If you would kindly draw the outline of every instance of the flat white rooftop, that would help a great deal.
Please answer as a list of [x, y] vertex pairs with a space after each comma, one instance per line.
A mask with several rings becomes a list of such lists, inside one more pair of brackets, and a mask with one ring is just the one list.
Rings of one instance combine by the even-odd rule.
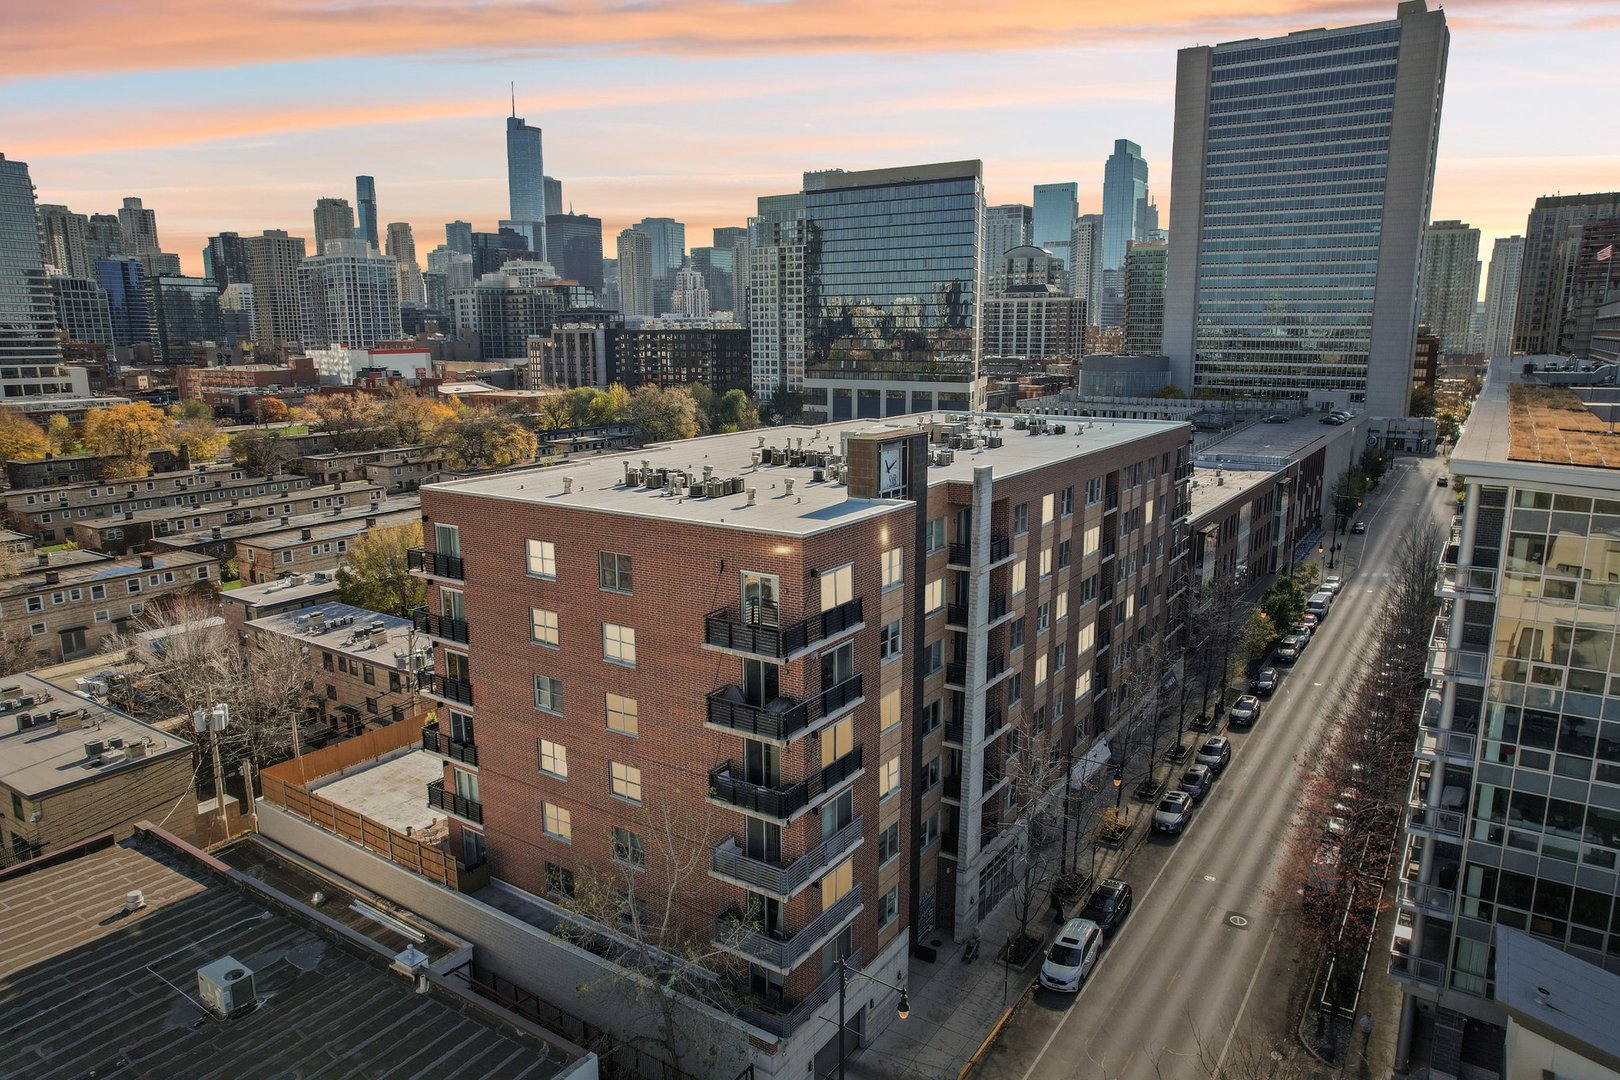
[[341, 778], [311, 789], [322, 797], [399, 831], [420, 833], [445, 817], [443, 813], [431, 807], [427, 801], [427, 784], [444, 778], [444, 760], [420, 750], [415, 751], [368, 766]]

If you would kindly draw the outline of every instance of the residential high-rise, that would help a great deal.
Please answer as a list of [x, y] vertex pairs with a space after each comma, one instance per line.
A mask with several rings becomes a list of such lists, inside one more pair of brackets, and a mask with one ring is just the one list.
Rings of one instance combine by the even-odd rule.
[[110, 305], [106, 292], [94, 278], [56, 274], [49, 278], [58, 325], [67, 341], [102, 344], [111, 349], [115, 346]]
[[26, 163], [7, 159], [0, 153], [0, 363], [7, 366], [60, 364], [62, 357], [56, 334], [56, 318], [51, 289], [46, 279], [33, 184]]
[[472, 227], [470, 222], [458, 220], [446, 224], [445, 228], [446, 236], [446, 244], [451, 250], [468, 255], [472, 255]]
[[356, 177], [356, 199], [357, 221], [354, 235], [358, 238], [366, 240], [375, 251], [380, 249], [376, 195], [374, 177], [362, 175]]
[[[1005, 254], [1013, 249], [1032, 245], [1033, 213], [1031, 206], [1021, 204], [1005, 204], [986, 207], [983, 228], [984, 234], [981, 255], [988, 270], [985, 283], [985, 296], [997, 295], [1006, 283], [999, 278], [995, 272]], [[1061, 266], [1065, 261], [1061, 254], [1054, 252]]]
[[1620, 287], [1615, 280], [1615, 253], [1620, 250], [1620, 217], [1588, 220], [1570, 246], [1564, 314], [1557, 352], [1565, 356], [1587, 358], [1591, 355], [1592, 338], [1599, 308], [1609, 302], [1620, 298]]
[[1176, 386], [1357, 409], [1381, 417], [1403, 416], [1408, 408], [1417, 321], [1418, 273], [1429, 208], [1449, 36], [1443, 11], [1427, 11], [1425, 0], [1402, 0], [1390, 21], [1180, 50], [1178, 64], [1164, 348]]
[[65, 205], [41, 204], [37, 208], [45, 268], [48, 272], [79, 277], [93, 276], [94, 262], [87, 254], [86, 237], [89, 221], [85, 215], [73, 213]]
[[[254, 292], [258, 343], [269, 348], [279, 341], [295, 347], [301, 347], [304, 341], [297, 273], [306, 256], [306, 243], [302, 237], [293, 237], [283, 230], [265, 230], [260, 236], [243, 238], [247, 253], [250, 279]], [[319, 347], [332, 344], [324, 341]]]
[[117, 215], [125, 253], [136, 256], [156, 255], [161, 253], [154, 211], [143, 207], [142, 199], [135, 197], [125, 197]]
[[602, 285], [602, 227], [600, 218], [587, 215], [559, 212], [551, 215], [546, 219], [547, 244], [550, 260], [562, 277], [599, 289]]
[[546, 217], [567, 212], [564, 206], [563, 197], [562, 180], [549, 176], [543, 177]]
[[309, 349], [339, 344], [352, 348], [371, 348], [380, 341], [398, 338], [401, 332], [397, 262], [392, 256], [375, 254], [366, 242], [351, 237], [328, 240], [324, 253], [304, 259], [297, 269], [298, 296], [304, 348]]
[[645, 218], [631, 227], [647, 235], [651, 242], [653, 278], [666, 278], [683, 265], [686, 257], [685, 224], [666, 217]]
[[804, 284], [806, 414], [835, 420], [897, 415], [934, 408], [965, 411], [983, 407], [985, 386], [979, 366], [980, 246], [982, 242], [982, 166], [978, 160], [827, 174], [804, 193], [806, 232]]
[[352, 240], [355, 236], [355, 221], [353, 209], [348, 200], [332, 197], [325, 197], [317, 200], [314, 211], [315, 255], [325, 254], [327, 243], [334, 240]]
[[386, 225], [386, 254], [396, 259], [399, 293], [402, 303], [421, 303], [424, 299], [420, 265], [417, 260], [416, 251], [411, 226], [405, 222], [393, 222]]
[[805, 351], [805, 234], [804, 195], [796, 193], [758, 198], [756, 216], [750, 218], [746, 275], [753, 393], [764, 399], [781, 389], [795, 392], [803, 386]]
[[675, 271], [671, 306], [673, 314], [689, 318], [703, 318], [708, 316], [711, 309], [709, 290], [702, 274], [689, 265]]
[[734, 249], [722, 249], [710, 246], [694, 246], [690, 251], [688, 263], [690, 268], [701, 276], [708, 294], [709, 312], [734, 312]]
[[1085, 301], [1070, 296], [1065, 289], [1067, 274], [1056, 256], [1042, 248], [1026, 246], [1011, 249], [995, 259], [985, 277], [998, 281], [1000, 290], [982, 301], [981, 352], [986, 365], [995, 360], [1036, 363], [1077, 361], [1083, 354], [1085, 325]]
[[540, 223], [535, 241], [541, 247], [531, 248], [539, 258], [546, 258], [543, 224], [548, 216], [546, 198], [541, 129], [526, 124], [515, 113], [507, 119], [506, 135], [509, 199], [509, 221]]
[[97, 261], [97, 281], [108, 298], [114, 341], [117, 346], [125, 348], [152, 342], [154, 338], [153, 314], [147, 276], [140, 259], [132, 257], [119, 257]]
[[219, 286], [210, 278], [164, 276], [153, 279], [151, 288], [154, 358], [157, 362], [172, 365], [192, 362], [194, 345], [223, 342], [225, 336], [219, 301]]
[[1137, 143], [1124, 139], [1116, 139], [1112, 153], [1105, 163], [1103, 188], [1104, 270], [1123, 270], [1129, 243], [1147, 239], [1147, 214], [1148, 166]]
[[474, 273], [474, 261], [472, 255], [454, 250], [447, 245], [442, 245], [429, 252], [427, 257], [428, 271], [443, 275], [446, 289], [452, 292], [459, 289], [471, 287], [476, 277]]
[[1123, 304], [1124, 355], [1158, 355], [1162, 354], [1166, 270], [1168, 263], [1168, 248], [1163, 243], [1132, 241], [1127, 248], [1124, 272]]
[[222, 289], [233, 284], [251, 282], [251, 275], [249, 270], [246, 241], [235, 232], [223, 232], [210, 238], [203, 254], [205, 275], [210, 278]]
[[717, 227], [712, 230], [713, 238], [713, 247], [722, 250], [732, 250], [740, 243], [745, 243], [748, 239], [749, 230], [745, 227]]
[[249, 343], [258, 341], [258, 327], [257, 304], [254, 287], [247, 283], [232, 283], [220, 291], [219, 302], [222, 327], [227, 341], [233, 343]]
[[527, 357], [529, 338], [547, 334], [564, 309], [558, 291], [524, 286], [511, 274], [497, 272], [484, 275], [469, 288], [457, 290], [449, 297], [457, 330], [478, 332], [480, 344], [480, 359], [489, 361], [522, 359]]
[[[1521, 928], [1587, 962], [1612, 968], [1620, 943], [1620, 871], [1620, 652], [1613, 649], [1620, 597], [1616, 551], [1620, 517], [1615, 481], [1620, 455], [1598, 387], [1539, 384], [1516, 363], [1494, 364], [1448, 463], [1458, 485], [1457, 516], [1440, 555], [1438, 590], [1442, 606], [1429, 640], [1429, 695], [1421, 714], [1396, 901], [1398, 909], [1388, 972], [1405, 989], [1407, 1025], [1420, 1005], [1449, 1049], [1481, 1023], [1504, 1027], [1505, 1015], [1492, 990], [1492, 946], [1500, 927]], [[1554, 1003], [1577, 982], [1552, 990]], [[1403, 1027], [1398, 1046], [1408, 1045], [1409, 1027]], [[1503, 1075], [1528, 1075], [1510, 1065]]]
[[654, 265], [653, 242], [648, 233], [632, 227], [621, 231], [617, 239], [617, 250], [619, 297], [619, 311], [626, 316], [652, 317], [654, 313], [653, 296]]
[[1464, 355], [1470, 352], [1469, 329], [1478, 294], [1478, 254], [1480, 231], [1459, 220], [1434, 221], [1428, 228], [1424, 246], [1420, 286], [1419, 322], [1428, 325], [1439, 338], [1442, 352], [1449, 355]]
[[85, 227], [85, 250], [86, 258], [92, 268], [102, 259], [120, 257], [130, 253], [125, 251], [123, 234], [117, 216], [112, 214], [91, 214]]
[[1527, 221], [1514, 325], [1513, 352], [1531, 355], [1557, 353], [1564, 330], [1568, 283], [1583, 227], [1590, 221], [1620, 217], [1620, 192], [1541, 197], [1537, 199]]
[[1032, 227], [1032, 238], [1029, 242], [1054, 254], [1068, 267], [1069, 253], [1073, 225], [1078, 216], [1078, 185], [1074, 183], [1036, 185], [1033, 190]]
[[1085, 301], [1087, 324], [1093, 327], [1101, 327], [1103, 287], [1103, 220], [1101, 214], [1088, 214], [1077, 219], [1071, 232], [1071, 259], [1069, 265], [1069, 293]]

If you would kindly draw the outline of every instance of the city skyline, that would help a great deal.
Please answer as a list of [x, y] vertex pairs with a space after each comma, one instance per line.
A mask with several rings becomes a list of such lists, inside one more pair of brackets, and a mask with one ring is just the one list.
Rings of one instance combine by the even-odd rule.
[[[512, 109], [506, 82], [516, 80], [519, 110], [548, 132], [548, 171], [566, 182], [571, 208], [600, 217], [608, 235], [646, 216], [673, 216], [697, 235], [745, 220], [759, 195], [797, 190], [804, 169], [884, 167], [908, 161], [984, 160], [987, 202], [1029, 202], [1034, 183], [1077, 182], [1082, 214], [1101, 209], [1102, 164], [1117, 137], [1138, 142], [1150, 164], [1168, 165], [1177, 48], [1392, 16], [1393, 0], [1300, 12], [1262, 0], [1214, 16], [1215, 4], [1184, 0], [1129, 26], [1110, 26], [1108, 12], [1067, 7], [948, 13], [922, 22], [833, 4], [683, 4], [553, 24], [542, 15], [495, 8], [442, 23], [415, 12], [354, 34], [333, 33], [333, 22], [362, 16], [261, 1], [225, 14], [199, 14], [183, 4], [131, 10], [126, 33], [115, 10], [103, 40], [142, 40], [147, 47], [102, 56], [95, 41], [73, 36], [69, 12], [33, 13], [18, 39], [30, 47], [9, 56], [8, 109], [0, 137], [7, 157], [28, 162], [43, 202], [67, 204], [79, 213], [108, 212], [132, 194], [157, 211], [165, 248], [180, 255], [186, 273], [200, 273], [205, 238], [222, 230], [302, 229], [316, 197], [350, 189], [356, 174], [378, 176], [379, 213], [431, 238], [458, 217], [492, 229], [507, 201], [498, 123]], [[1517, 26], [1511, 6], [1480, 0], [1447, 8], [1453, 38], [1433, 216], [1466, 219], [1482, 229], [1482, 245], [1519, 231], [1537, 196], [1605, 189], [1620, 157], [1564, 151], [1588, 144], [1567, 101], [1579, 72], [1553, 58], [1615, 29], [1620, 22], [1575, 2], [1538, 7], [1536, 26]], [[982, 49], [987, 91], [961, 97], [944, 55]], [[434, 71], [411, 95], [379, 92], [376, 76], [404, 57]], [[1090, 81], [1028, 90], [1014, 70], [1068, 70], [1079, 59]], [[265, 47], [223, 83], [215, 69], [257, 25]], [[705, 102], [720, 103], [762, 124], [731, 123], [710, 131], [694, 120]], [[509, 44], [528, 35], [550, 51], [534, 57]], [[423, 144], [443, 150], [426, 174], [418, 158]], [[850, 67], [826, 94], [819, 71]], [[1174, 214], [1162, 182], [1153, 192], [1168, 220]], [[755, 87], [740, 103], [733, 90], [745, 82]], [[1049, 137], [1055, 129], [1074, 133], [1067, 144]], [[872, 51], [886, 56], [883, 66], [862, 61]]]

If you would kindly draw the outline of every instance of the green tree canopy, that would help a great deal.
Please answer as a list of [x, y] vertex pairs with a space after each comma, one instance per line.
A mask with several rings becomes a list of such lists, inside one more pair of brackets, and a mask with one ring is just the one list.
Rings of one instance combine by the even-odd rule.
[[426, 582], [409, 572], [406, 553], [408, 549], [422, 546], [423, 534], [420, 523], [368, 530], [352, 543], [346, 561], [337, 571], [338, 596], [342, 602], [401, 617], [409, 617], [413, 609], [426, 604]]

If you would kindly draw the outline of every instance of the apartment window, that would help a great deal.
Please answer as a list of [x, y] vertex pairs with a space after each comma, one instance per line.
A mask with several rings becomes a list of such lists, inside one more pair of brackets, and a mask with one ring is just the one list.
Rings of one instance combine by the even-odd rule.
[[547, 894], [560, 899], [572, 899], [575, 894], [575, 881], [573, 872], [567, 868], [548, 862], [546, 866], [546, 888]]
[[1024, 591], [1027, 586], [1027, 570], [1028, 564], [1027, 560], [1020, 560], [1012, 565], [1010, 574], [1011, 580], [1010, 592], [1015, 595]]
[[1066, 517], [1072, 515], [1073, 511], [1074, 497], [1074, 489], [1072, 485], [1062, 491], [1060, 497], [1060, 515]]
[[1043, 655], [1036, 658], [1034, 673], [1034, 685], [1038, 687], [1044, 684], [1047, 678], [1048, 662], [1047, 656]]
[[1081, 700], [1089, 693], [1091, 685], [1091, 671], [1080, 671], [1077, 675], [1076, 679], [1075, 700]]
[[1101, 526], [1091, 526], [1085, 530], [1083, 538], [1083, 555], [1088, 557], [1096, 553], [1100, 545], [1101, 531]]
[[640, 804], [642, 797], [641, 770], [637, 767], [618, 762], [610, 762], [610, 788], [613, 796]]
[[549, 837], [566, 842], [571, 842], [571, 811], [556, 804], [545, 802], [543, 806], [543, 831]]
[[553, 542], [530, 539], [526, 541], [526, 551], [527, 573], [532, 576], [550, 579], [556, 579], [555, 547]]
[[853, 859], [848, 859], [821, 878], [821, 890], [822, 908], [825, 912], [850, 892], [854, 888]]
[[1085, 505], [1089, 507], [1098, 503], [1102, 500], [1103, 488], [1103, 482], [1101, 478], [1094, 478], [1086, 481], [1085, 490]]
[[945, 547], [946, 527], [946, 519], [942, 516], [928, 520], [926, 525], [925, 540], [925, 550], [930, 554], [941, 550]]
[[539, 608], [531, 608], [531, 638], [534, 643], [554, 647], [559, 646], [558, 612]]
[[553, 677], [534, 675], [534, 695], [536, 708], [560, 715], [563, 710], [562, 684], [560, 680]]
[[900, 793], [900, 758], [895, 755], [882, 764], [879, 780], [880, 802]]
[[566, 780], [568, 775], [567, 752], [565, 745], [546, 739], [538, 739], [538, 752], [539, 770], [556, 778]]
[[895, 886], [883, 894], [879, 904], [878, 917], [878, 930], [883, 930], [897, 922], [898, 914], [899, 887]]
[[935, 699], [925, 704], [919, 715], [919, 736], [925, 736], [940, 727], [942, 722], [943, 706], [941, 700]]
[[1042, 516], [1041, 520], [1043, 525], [1051, 523], [1054, 520], [1056, 499], [1055, 493], [1044, 495], [1042, 501]]
[[631, 736], [638, 736], [638, 703], [636, 699], [609, 692], [605, 696], [606, 722], [609, 729]]
[[31, 623], [29, 630], [30, 635], [35, 637], [44, 636], [46, 632], [46, 624], [42, 622]]
[[1020, 702], [1022, 694], [1022, 672], [1013, 674], [1007, 681], [1006, 704], [1010, 706]]
[[1080, 628], [1077, 635], [1076, 650], [1077, 654], [1082, 654], [1093, 648], [1095, 644], [1095, 622]]
[[886, 591], [900, 586], [903, 582], [903, 548], [893, 548], [882, 553], [882, 588]]
[[1014, 508], [1013, 517], [1013, 531], [1015, 535], [1021, 535], [1027, 533], [1029, 529], [1029, 503], [1021, 503]]
[[1044, 580], [1052, 575], [1053, 571], [1053, 552], [1050, 546], [1042, 548], [1040, 555], [1040, 578]]
[[609, 661], [634, 667], [636, 660], [635, 629], [617, 624], [603, 623], [604, 658]]
[[853, 716], [847, 716], [822, 730], [819, 736], [821, 765], [825, 767], [832, 765], [840, 758], [852, 752], [854, 747], [853, 726]]
[[631, 557], [626, 554], [607, 552], [599, 552], [599, 582], [601, 590], [628, 594], [632, 591], [631, 578]]
[[941, 776], [941, 758], [937, 754], [922, 765], [919, 783], [920, 791], [925, 794], [939, 784]]
[[368, 663], [363, 665], [363, 680], [366, 685], [376, 685], [375, 667]]
[[43, 611], [43, 597], [35, 596], [27, 598], [25, 606], [28, 613], [39, 613]]
[[1039, 633], [1047, 631], [1050, 627], [1051, 621], [1051, 604], [1048, 602], [1044, 602], [1039, 605], [1037, 610], [1038, 614], [1037, 631]]
[[294, 560], [294, 552], [291, 550], [286, 550], [281, 553], [281, 562], [286, 565], [292, 564]]
[[847, 563], [823, 572], [819, 576], [822, 611], [830, 611], [853, 599], [853, 563]]
[[925, 593], [925, 614], [933, 614], [944, 608], [944, 581], [942, 577], [927, 582]]
[[612, 846], [613, 858], [620, 863], [639, 869], [645, 869], [645, 855], [643, 837], [628, 830], [615, 826], [612, 831]]
[[1015, 650], [1020, 648], [1025, 644], [1026, 630], [1026, 619], [1020, 618], [1012, 623], [1009, 632], [1009, 650]]
[[925, 850], [940, 839], [940, 812], [935, 810], [922, 820], [919, 835], [918, 844], [919, 850]]
[[880, 634], [880, 660], [886, 662], [898, 657], [902, 652], [901, 638], [902, 620], [896, 620], [882, 627]]
[[130, 578], [126, 583], [126, 592], [129, 594], [137, 594], [141, 592], [142, 588], [140, 578]]
[[924, 661], [924, 672], [925, 676], [937, 673], [943, 666], [943, 642], [937, 640], [925, 646]]
[[1060, 569], [1068, 568], [1072, 562], [1072, 541], [1068, 539], [1064, 539], [1058, 543], [1057, 560], [1057, 568]]
[[879, 836], [878, 845], [879, 863], [881, 867], [899, 855], [899, 824], [895, 823], [882, 830]]
[[1054, 646], [1053, 653], [1053, 668], [1054, 672], [1061, 672], [1066, 666], [1068, 647], [1067, 642], [1059, 642]]
[[880, 733], [885, 733], [898, 726], [901, 721], [901, 692], [898, 687], [883, 694], [880, 703]]
[[1088, 577], [1082, 582], [1081, 589], [1080, 604], [1092, 603], [1097, 599], [1098, 587], [1098, 578], [1095, 574]]
[[94, 614], [94, 622], [99, 623], [104, 623], [108, 622], [110, 617], [107, 609], [97, 609]]
[[104, 585], [92, 585], [90, 591], [90, 596], [92, 600], [102, 600], [106, 598], [106, 590]]

